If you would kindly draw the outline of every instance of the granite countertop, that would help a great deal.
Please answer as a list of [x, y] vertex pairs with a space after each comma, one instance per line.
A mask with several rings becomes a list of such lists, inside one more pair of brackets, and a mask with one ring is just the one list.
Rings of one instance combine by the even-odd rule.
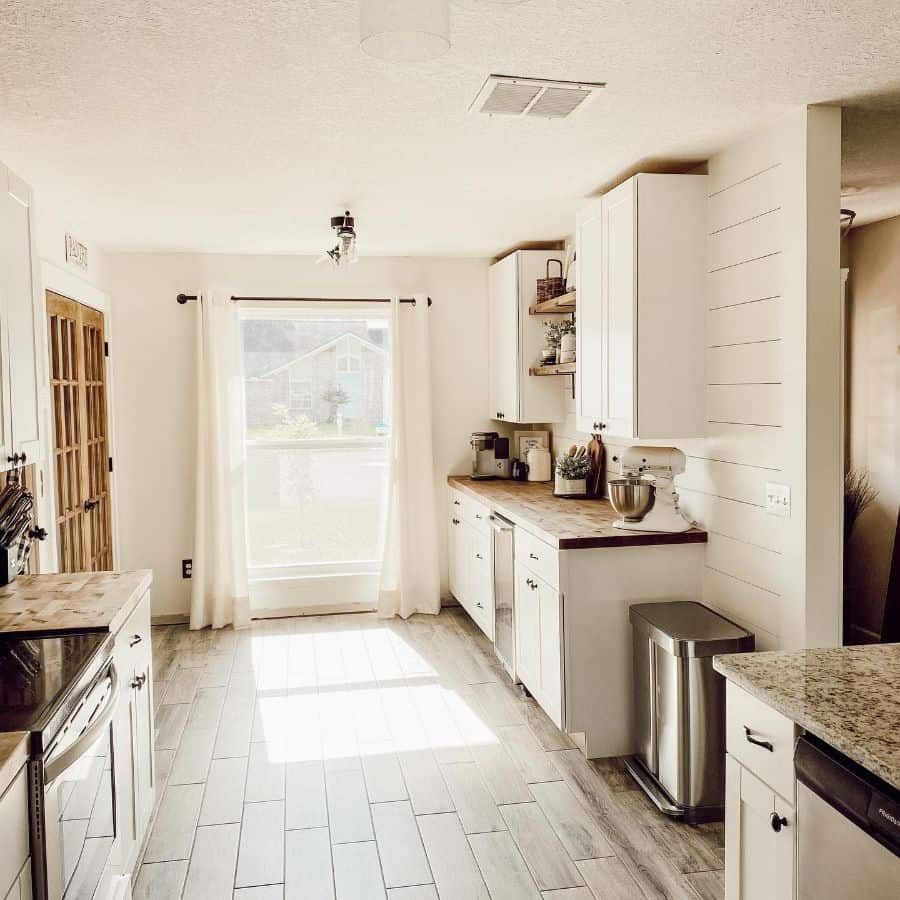
[[28, 744], [29, 734], [25, 732], [0, 733], [0, 796], [4, 793], [22, 767], [28, 760]]
[[578, 549], [669, 544], [706, 543], [707, 533], [697, 528], [681, 533], [643, 532], [626, 531], [612, 527], [618, 515], [606, 499], [569, 499], [554, 497], [552, 483], [514, 481], [506, 479], [474, 480], [466, 476], [452, 476], [447, 479], [450, 486], [471, 496], [551, 545], [560, 549]]
[[152, 573], [149, 569], [127, 572], [111, 572], [21, 576], [9, 585], [0, 588], [0, 632], [10, 632], [35, 634], [53, 631], [119, 631], [152, 582]]
[[713, 665], [722, 675], [899, 790], [900, 784], [900, 643], [839, 648], [724, 655], [714, 657]]

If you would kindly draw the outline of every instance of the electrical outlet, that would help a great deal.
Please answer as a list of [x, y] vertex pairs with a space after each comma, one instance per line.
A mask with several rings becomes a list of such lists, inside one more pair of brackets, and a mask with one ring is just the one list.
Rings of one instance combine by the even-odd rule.
[[192, 559], [183, 559], [182, 562], [182, 579], [192, 579]]
[[790, 486], [777, 483], [766, 483], [766, 510], [768, 514], [783, 517], [789, 517], [791, 513], [791, 493]]

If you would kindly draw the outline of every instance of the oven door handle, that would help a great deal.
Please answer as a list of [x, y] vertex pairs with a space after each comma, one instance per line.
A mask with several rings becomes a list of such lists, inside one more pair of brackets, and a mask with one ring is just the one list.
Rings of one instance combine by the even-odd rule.
[[101, 712], [97, 716], [88, 726], [80, 737], [57, 758], [46, 764], [44, 772], [44, 779], [45, 785], [49, 785], [60, 775], [82, 756], [95, 742], [103, 731], [109, 726], [115, 714], [118, 698], [118, 677], [114, 663], [109, 670], [111, 684], [107, 701]]

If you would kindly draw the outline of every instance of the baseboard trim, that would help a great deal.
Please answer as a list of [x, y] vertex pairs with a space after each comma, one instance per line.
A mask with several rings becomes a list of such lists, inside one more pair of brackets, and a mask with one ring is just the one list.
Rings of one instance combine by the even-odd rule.
[[154, 626], [180, 625], [189, 623], [189, 616], [181, 614], [177, 614], [175, 615], [165, 615], [151, 616], [151, 624]]

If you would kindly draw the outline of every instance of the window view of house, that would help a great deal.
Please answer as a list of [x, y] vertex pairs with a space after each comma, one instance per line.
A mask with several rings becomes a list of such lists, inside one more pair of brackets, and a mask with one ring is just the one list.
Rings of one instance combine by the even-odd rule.
[[287, 312], [276, 315], [249, 312], [242, 318], [242, 343], [246, 412], [248, 526], [251, 568], [257, 577], [283, 577], [377, 571], [380, 552], [387, 470], [387, 437], [389, 425], [390, 372], [389, 321], [385, 315]]

